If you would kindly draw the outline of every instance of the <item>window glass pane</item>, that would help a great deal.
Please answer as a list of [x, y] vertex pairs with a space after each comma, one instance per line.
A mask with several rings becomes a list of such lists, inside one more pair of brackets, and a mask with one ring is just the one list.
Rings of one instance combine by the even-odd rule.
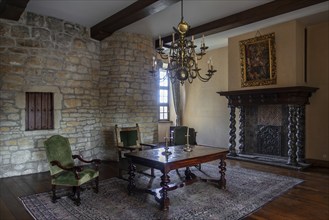
[[160, 110], [159, 119], [162, 120], [166, 120], [170, 119], [168, 117], [169, 114], [168, 113], [168, 107], [166, 106], [160, 106]]
[[169, 120], [169, 79], [166, 78], [166, 74], [167, 74], [165, 69], [167, 64], [165, 63], [163, 63], [163, 65], [164, 69], [160, 69], [159, 72], [159, 79], [158, 83], [159, 87], [158, 99], [159, 103], [159, 120]]
[[168, 103], [168, 90], [160, 89], [159, 94], [159, 102], [162, 103]]

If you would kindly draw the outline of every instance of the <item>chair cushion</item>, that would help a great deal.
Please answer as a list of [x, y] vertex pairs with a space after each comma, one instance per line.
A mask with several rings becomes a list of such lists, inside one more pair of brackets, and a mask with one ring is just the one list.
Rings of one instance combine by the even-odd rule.
[[98, 176], [99, 176], [99, 171], [96, 171], [90, 168], [84, 168], [79, 174], [80, 178], [78, 181], [75, 177], [74, 173], [69, 171], [64, 171], [56, 175], [56, 177], [52, 179], [52, 184], [56, 185], [71, 186], [79, 186]]
[[138, 136], [137, 130], [132, 130], [130, 131], [121, 131], [120, 134], [121, 141], [123, 142], [123, 146], [125, 147], [132, 146], [137, 144]]

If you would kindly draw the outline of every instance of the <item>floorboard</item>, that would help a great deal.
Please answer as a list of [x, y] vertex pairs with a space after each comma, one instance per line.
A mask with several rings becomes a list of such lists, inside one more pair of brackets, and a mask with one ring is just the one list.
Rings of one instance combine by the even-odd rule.
[[[329, 220], [329, 169], [313, 167], [300, 171], [241, 161], [231, 160], [227, 160], [227, 167], [234, 166], [282, 175], [299, 178], [305, 181], [267, 204], [244, 219], [257, 220], [271, 220], [284, 219], [295, 220], [306, 219]], [[18, 220], [26, 219], [28, 220], [32, 218], [23, 206], [18, 197], [31, 194], [51, 191], [49, 171], [41, 173], [0, 179], [0, 219], [3, 220], [20, 219]], [[101, 165], [100, 170], [100, 179], [106, 179], [119, 175], [117, 163], [113, 162], [106, 162]]]

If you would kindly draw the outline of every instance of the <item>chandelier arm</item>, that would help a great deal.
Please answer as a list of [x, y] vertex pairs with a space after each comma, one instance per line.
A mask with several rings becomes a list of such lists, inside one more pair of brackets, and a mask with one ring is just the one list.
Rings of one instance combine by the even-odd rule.
[[[183, 85], [186, 80], [191, 84], [196, 77], [203, 82], [207, 82], [213, 75], [217, 71], [213, 69], [212, 63], [210, 63], [211, 67], [209, 69], [209, 62], [207, 73], [201, 75], [198, 66], [197, 61], [202, 59], [205, 54], [208, 48], [205, 44], [204, 39], [204, 35], [201, 43], [200, 50], [199, 54], [195, 51], [197, 47], [194, 43], [194, 36], [190, 39], [186, 39], [186, 34], [190, 28], [189, 24], [184, 21], [183, 10], [183, 0], [181, 0], [181, 20], [177, 27], [178, 28], [173, 27], [174, 31], [172, 38], [173, 38], [171, 43], [169, 47], [168, 46], [169, 51], [165, 50], [160, 43], [160, 48], [156, 49], [158, 54], [164, 62], [168, 61], [168, 67], [164, 70], [166, 70], [166, 74], [162, 79], [168, 78], [173, 83], [177, 83], [178, 80]], [[156, 70], [153, 65], [152, 71], [149, 71], [154, 75], [159, 67], [158, 66]], [[175, 40], [175, 34], [179, 36]]]
[[200, 76], [202, 75], [198, 73], [198, 77], [201, 81], [206, 82], [210, 80], [214, 74], [212, 73], [214, 72], [209, 72], [209, 70], [207, 74], [205, 74], [207, 77]]
[[194, 78], [192, 77], [188, 77], [188, 82], [191, 83], [192, 83]]

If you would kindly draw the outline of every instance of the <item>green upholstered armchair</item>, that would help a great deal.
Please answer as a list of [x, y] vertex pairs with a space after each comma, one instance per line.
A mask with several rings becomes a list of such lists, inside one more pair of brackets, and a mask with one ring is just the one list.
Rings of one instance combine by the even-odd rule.
[[[96, 184], [94, 191], [98, 194], [98, 188], [99, 176], [98, 165], [101, 161], [99, 159], [95, 159], [90, 161], [85, 160], [78, 155], [72, 155], [70, 144], [67, 138], [59, 135], [54, 135], [46, 140], [44, 143], [46, 150], [47, 159], [49, 163], [50, 169], [52, 189], [53, 194], [52, 198], [52, 202], [56, 202], [59, 197], [56, 196], [56, 185], [64, 186], [68, 186], [73, 188], [73, 193], [71, 197], [74, 201], [76, 205], [80, 205], [80, 187], [81, 185], [94, 179]], [[80, 162], [90, 164], [94, 166], [76, 166], [73, 159], [78, 159]]]
[[[115, 125], [115, 130], [116, 140], [119, 157], [119, 177], [122, 178], [122, 171], [124, 170], [128, 170], [129, 163], [128, 159], [124, 157], [124, 153], [132, 152], [135, 151], [139, 151], [156, 147], [155, 145], [141, 143], [141, 138], [139, 126], [137, 123], [136, 126], [132, 127], [120, 127], [117, 125]], [[136, 167], [138, 172], [141, 172], [147, 175], [151, 175], [153, 178], [154, 174], [154, 170], [155, 169], [151, 168], [151, 174], [144, 173], [145, 170], [150, 169], [150, 168], [144, 166], [138, 165]]]
[[[174, 128], [173, 133], [173, 145], [185, 145], [187, 142], [187, 137], [186, 139], [187, 131], [188, 126], [178, 126]], [[189, 144], [192, 145], [197, 145], [196, 138], [196, 132], [194, 128], [189, 128]]]

